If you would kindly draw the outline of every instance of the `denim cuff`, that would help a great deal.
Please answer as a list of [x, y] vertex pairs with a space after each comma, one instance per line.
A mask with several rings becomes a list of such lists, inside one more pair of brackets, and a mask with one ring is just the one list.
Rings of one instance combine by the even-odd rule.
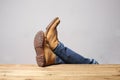
[[58, 54], [60, 50], [64, 48], [64, 47], [63, 43], [59, 42], [59, 43], [55, 49], [52, 51], [56, 54], [57, 52]]

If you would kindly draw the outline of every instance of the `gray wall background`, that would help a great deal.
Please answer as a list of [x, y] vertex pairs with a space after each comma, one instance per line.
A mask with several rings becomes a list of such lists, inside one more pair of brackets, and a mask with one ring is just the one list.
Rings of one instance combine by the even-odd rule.
[[57, 16], [61, 18], [61, 23], [58, 27], [59, 40], [65, 44], [65, 45], [73, 50], [86, 57], [92, 58], [96, 59], [99, 63], [104, 64], [120, 64], [120, 0], [0, 0], [0, 64], [36, 64], [35, 57], [36, 55], [33, 44], [34, 37], [37, 31], [41, 30], [41, 28], [44, 32], [47, 25], [48, 25], [51, 20]]

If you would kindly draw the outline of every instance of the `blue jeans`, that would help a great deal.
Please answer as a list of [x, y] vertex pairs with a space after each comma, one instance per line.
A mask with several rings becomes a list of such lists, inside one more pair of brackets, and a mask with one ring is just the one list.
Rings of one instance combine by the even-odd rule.
[[56, 48], [55, 48], [53, 52], [54, 52], [57, 56], [55, 63], [58, 64], [98, 64], [98, 62], [93, 59], [86, 58], [79, 54], [66, 47], [60, 42], [59, 43]]

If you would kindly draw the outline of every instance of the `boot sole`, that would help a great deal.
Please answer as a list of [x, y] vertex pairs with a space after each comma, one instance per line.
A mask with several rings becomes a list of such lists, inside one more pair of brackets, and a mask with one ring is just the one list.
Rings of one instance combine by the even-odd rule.
[[44, 32], [42, 31], [41, 31], [37, 32], [37, 34], [35, 35], [34, 42], [34, 46], [36, 53], [36, 59], [38, 66], [42, 67], [45, 66], [45, 60], [44, 47]]

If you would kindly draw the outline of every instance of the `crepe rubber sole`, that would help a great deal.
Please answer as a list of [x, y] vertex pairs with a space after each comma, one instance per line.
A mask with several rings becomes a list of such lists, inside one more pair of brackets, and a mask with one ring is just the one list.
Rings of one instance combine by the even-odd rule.
[[37, 32], [37, 34], [35, 35], [34, 42], [34, 46], [36, 53], [36, 59], [38, 66], [43, 67], [45, 66], [45, 60], [44, 47], [44, 32], [42, 31], [41, 31]]

